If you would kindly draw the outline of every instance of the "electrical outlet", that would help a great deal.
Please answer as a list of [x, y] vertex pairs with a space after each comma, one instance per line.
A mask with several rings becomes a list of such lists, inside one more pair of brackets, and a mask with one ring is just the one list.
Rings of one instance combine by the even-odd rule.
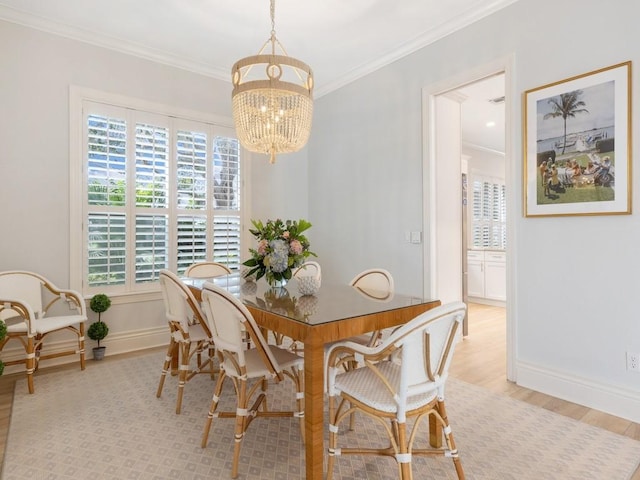
[[627, 370], [639, 372], [640, 374], [640, 355], [639, 353], [635, 353], [627, 352]]

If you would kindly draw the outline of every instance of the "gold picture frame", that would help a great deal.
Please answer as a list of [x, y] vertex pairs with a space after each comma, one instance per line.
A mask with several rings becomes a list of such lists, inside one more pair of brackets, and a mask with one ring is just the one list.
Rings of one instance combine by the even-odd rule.
[[631, 61], [611, 66], [525, 91], [524, 97], [524, 217], [549, 216], [631, 214]]

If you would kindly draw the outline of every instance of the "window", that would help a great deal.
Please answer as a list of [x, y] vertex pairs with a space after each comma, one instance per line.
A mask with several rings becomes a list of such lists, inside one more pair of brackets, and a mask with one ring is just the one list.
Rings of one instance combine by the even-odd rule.
[[232, 129], [209, 121], [197, 120], [178, 115], [83, 98], [75, 103], [81, 106], [81, 172], [75, 186], [82, 192], [74, 198], [81, 198], [82, 239], [75, 243], [81, 245], [82, 260], [76, 262], [80, 265], [82, 290], [86, 295], [100, 291], [125, 294], [156, 290], [160, 270], [167, 268], [180, 274], [191, 264], [198, 261], [211, 260], [225, 264], [232, 270], [240, 269], [241, 235], [243, 222], [241, 190], [242, 178], [239, 143]]
[[506, 195], [504, 182], [493, 178], [478, 176], [472, 176], [471, 205], [471, 226], [470, 231], [472, 247], [479, 248], [498, 249], [502, 250], [506, 249]]

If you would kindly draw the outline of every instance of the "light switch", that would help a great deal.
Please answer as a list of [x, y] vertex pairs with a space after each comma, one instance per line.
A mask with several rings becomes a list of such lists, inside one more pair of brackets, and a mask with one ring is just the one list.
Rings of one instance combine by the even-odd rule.
[[410, 241], [411, 243], [416, 244], [420, 244], [422, 241], [422, 232], [418, 231], [413, 231], [412, 233], [411, 231]]

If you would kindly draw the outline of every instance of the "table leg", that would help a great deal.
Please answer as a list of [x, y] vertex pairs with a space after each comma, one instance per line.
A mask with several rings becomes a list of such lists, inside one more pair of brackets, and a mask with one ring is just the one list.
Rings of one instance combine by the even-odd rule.
[[304, 343], [305, 395], [305, 428], [306, 480], [319, 480], [323, 478], [324, 454], [323, 434], [324, 430], [324, 348], [323, 344]]

